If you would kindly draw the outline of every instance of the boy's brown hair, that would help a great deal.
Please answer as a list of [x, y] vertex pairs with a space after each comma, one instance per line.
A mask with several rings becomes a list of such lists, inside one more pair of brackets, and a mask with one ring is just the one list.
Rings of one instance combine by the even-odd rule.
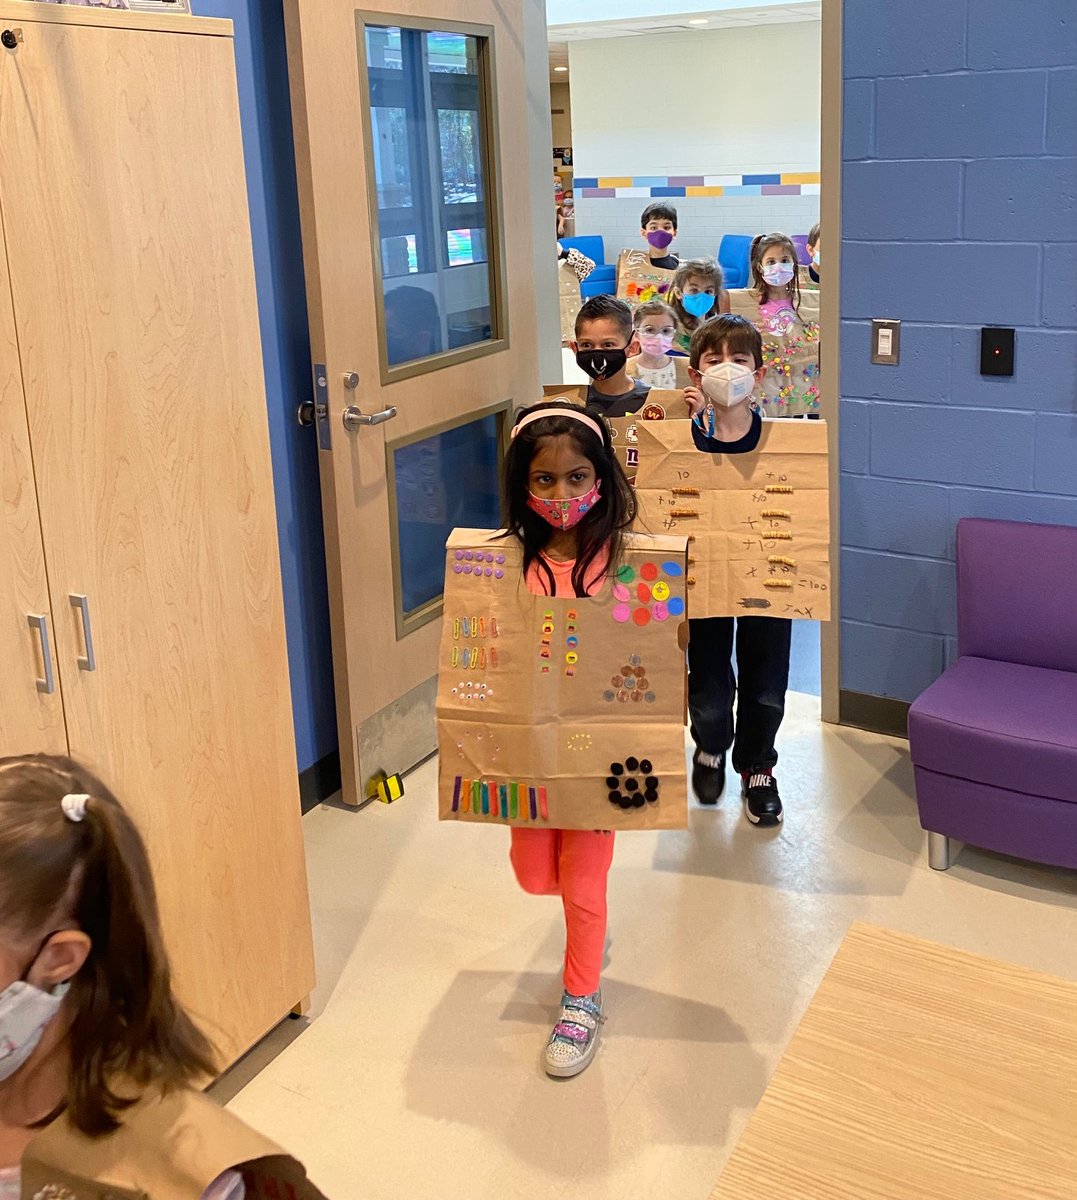
[[763, 366], [762, 337], [756, 326], [745, 318], [735, 314], [722, 314], [703, 323], [692, 336], [689, 347], [689, 359], [691, 367], [697, 370], [704, 354], [710, 352], [735, 354], [740, 353], [752, 355], [756, 370]]
[[[161, 930], [154, 884], [143, 840], [131, 819], [101, 779], [68, 757], [39, 755], [0, 759], [0, 927], [12, 937], [38, 948], [51, 933], [73, 925], [87, 935], [92, 944], [86, 961], [73, 978], [66, 1003], [71, 1011], [69, 1084], [65, 1102], [72, 1124], [91, 1137], [116, 1130], [123, 1112], [136, 1100], [129, 1087], [170, 1091], [215, 1075], [214, 1048], [176, 1000]], [[69, 794], [89, 795], [84, 819], [76, 824], [65, 815], [60, 802]]]
[[807, 240], [809, 245], [816, 246], [818, 243], [821, 232], [821, 228], [820, 223], [814, 224], [809, 232]]
[[654, 299], [640, 304], [635, 310], [633, 318], [634, 326], [637, 330], [645, 318], [649, 316], [662, 316], [676, 324], [677, 317], [675, 312], [665, 301]]
[[630, 339], [633, 333], [633, 317], [631, 307], [624, 301], [609, 295], [601, 294], [590, 298], [581, 307], [576, 317], [574, 329], [577, 342], [580, 338], [583, 326], [589, 322], [601, 319], [613, 320], [626, 338]]

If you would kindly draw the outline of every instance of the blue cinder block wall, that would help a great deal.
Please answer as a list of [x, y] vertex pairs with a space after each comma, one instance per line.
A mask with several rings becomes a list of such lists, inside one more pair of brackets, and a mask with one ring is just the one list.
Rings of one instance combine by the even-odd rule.
[[[1067, 0], [847, 0], [845, 6], [841, 399], [842, 688], [910, 702], [939, 675], [955, 652], [954, 529], [962, 515], [1077, 525], [1077, 3]], [[1016, 326], [1016, 375], [1011, 379], [979, 375], [979, 328], [987, 324]], [[902, 319], [901, 362], [896, 368], [869, 364], [870, 318]]]
[[301, 773], [337, 751], [337, 740], [324, 549], [316, 446], [312, 430], [298, 427], [294, 413], [300, 402], [311, 397], [310, 356], [282, 0], [192, 0], [196, 15], [231, 19], [235, 25], [235, 47], [270, 427], [298, 765]]

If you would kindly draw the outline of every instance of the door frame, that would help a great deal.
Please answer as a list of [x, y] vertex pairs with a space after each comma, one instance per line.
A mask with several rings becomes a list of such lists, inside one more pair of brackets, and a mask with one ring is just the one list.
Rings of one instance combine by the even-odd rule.
[[828, 365], [821, 373], [821, 409], [829, 430], [829, 470], [831, 598], [831, 620], [821, 624], [821, 714], [824, 722], [839, 724], [841, 675], [840, 486], [841, 251], [843, 75], [843, 0], [822, 0], [821, 44], [820, 171], [821, 186], [820, 209], [821, 234], [828, 246], [827, 284], [820, 293], [821, 346]]

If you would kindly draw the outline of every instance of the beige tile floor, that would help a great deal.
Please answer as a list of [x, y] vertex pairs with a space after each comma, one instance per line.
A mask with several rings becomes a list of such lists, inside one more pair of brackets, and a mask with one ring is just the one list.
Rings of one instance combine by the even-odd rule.
[[779, 748], [787, 818], [781, 831], [760, 831], [746, 824], [733, 794], [715, 811], [693, 807], [688, 831], [620, 836], [610, 882], [611, 940], [605, 990], [609, 1019], [596, 1062], [575, 1081], [553, 1082], [541, 1073], [539, 1057], [558, 997], [562, 928], [558, 903], [518, 892], [508, 864], [506, 831], [436, 822], [432, 762], [409, 777], [404, 799], [357, 814], [326, 804], [305, 817], [320, 979], [309, 1023], [287, 1022], [217, 1088], [238, 1114], [294, 1150], [332, 1200], [554, 1200], [561, 1197], [706, 1199], [848, 925], [859, 918], [1077, 979], [1077, 874], [1030, 866], [966, 848], [946, 875], [927, 868], [905, 743], [819, 723], [817, 699], [793, 694]]

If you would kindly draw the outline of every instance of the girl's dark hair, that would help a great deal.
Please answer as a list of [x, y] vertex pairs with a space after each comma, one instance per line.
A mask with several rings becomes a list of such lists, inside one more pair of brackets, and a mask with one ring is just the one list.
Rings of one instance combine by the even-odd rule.
[[[696, 258], [681, 261], [676, 270], [667, 298], [682, 329], [690, 334], [705, 321], [713, 318], [718, 312], [724, 285], [724, 278], [720, 264], [714, 258]], [[683, 305], [682, 298], [689, 279], [695, 277], [704, 279], [715, 286], [715, 303], [710, 313], [705, 318], [697, 318], [689, 314]]]
[[[101, 779], [70, 758], [38, 755], [0, 759], [0, 926], [30, 942], [72, 922], [92, 940], [88, 959], [72, 980], [67, 1002], [74, 1017], [69, 1036], [71, 1064], [66, 1106], [71, 1122], [86, 1135], [100, 1136], [116, 1130], [123, 1112], [134, 1103], [129, 1086], [172, 1090], [216, 1073], [214, 1048], [174, 997], [168, 958], [163, 943], [154, 884], [143, 840], [131, 819]], [[71, 793], [89, 795], [85, 818], [78, 824], [65, 817], [60, 800]]]
[[761, 303], [766, 294], [766, 282], [762, 273], [762, 257], [767, 249], [777, 246], [788, 252], [791, 257], [794, 270], [790, 286], [790, 293], [795, 312], [799, 315], [801, 298], [799, 279], [799, 257], [795, 246], [791, 239], [783, 233], [776, 232], [756, 236], [750, 246], [750, 269], [752, 273], [752, 289]]
[[[502, 493], [505, 529], [523, 546], [523, 571], [525, 576], [533, 563], [537, 563], [547, 594], [554, 594], [556, 580], [541, 554], [556, 530], [528, 506], [529, 476], [532, 462], [544, 438], [566, 435], [572, 439], [583, 456], [591, 463], [601, 484], [601, 499], [575, 527], [578, 536], [577, 555], [571, 578], [576, 596], [588, 596], [588, 583], [594, 584], [594, 564], [608, 551], [607, 575], [613, 575], [622, 561], [624, 531], [632, 525], [637, 514], [637, 499], [614, 452], [609, 428], [600, 412], [552, 399], [518, 411], [516, 422], [534, 413], [548, 411], [550, 415], [527, 425], [512, 440], [504, 461]], [[602, 430], [601, 437], [580, 420], [564, 415], [565, 411], [585, 412]]]

